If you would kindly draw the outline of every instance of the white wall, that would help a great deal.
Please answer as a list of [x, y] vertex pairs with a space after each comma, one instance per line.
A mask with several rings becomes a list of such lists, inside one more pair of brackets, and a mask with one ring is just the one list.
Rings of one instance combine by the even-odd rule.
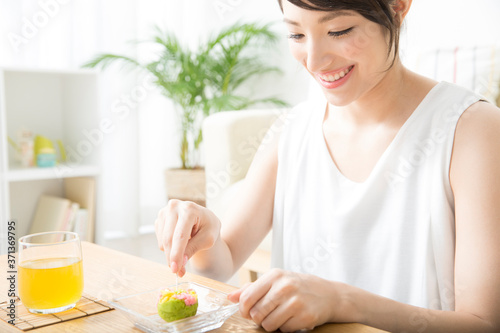
[[408, 19], [408, 33], [409, 39], [413, 40], [417, 46], [422, 47], [431, 46], [444, 46], [467, 45], [490, 44], [494, 41], [500, 42], [500, 1], [496, 0], [482, 0], [468, 1], [446, 0], [414, 0]]
[[461, 0], [414, 0], [407, 18], [406, 28], [401, 38], [402, 46], [402, 56], [406, 58], [410, 64], [415, 60], [415, 56], [420, 52], [438, 47], [475, 46], [500, 45], [500, 0], [477, 0], [473, 1]]

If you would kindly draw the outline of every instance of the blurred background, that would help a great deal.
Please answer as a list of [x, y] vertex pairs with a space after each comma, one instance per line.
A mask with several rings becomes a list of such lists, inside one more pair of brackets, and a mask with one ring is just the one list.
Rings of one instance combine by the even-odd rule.
[[[277, 1], [273, 0], [66, 0], [0, 0], [0, 68], [18, 70], [75, 71], [97, 54], [105, 52], [121, 54], [147, 61], [155, 54], [150, 45], [130, 43], [135, 40], [147, 40], [152, 36], [155, 25], [175, 33], [182, 42], [194, 49], [211, 35], [235, 22], [275, 22], [273, 28], [280, 37], [277, 49], [266, 50], [269, 63], [280, 67], [284, 74], [259, 81], [246, 87], [246, 93], [255, 96], [274, 95], [294, 106], [315, 93], [309, 78], [289, 55], [285, 31]], [[179, 131], [173, 106], [155, 87], [147, 87], [145, 95], [134, 96], [135, 88], [144, 86], [144, 76], [138, 71], [125, 71], [118, 66], [114, 66], [100, 73], [98, 119], [114, 118], [113, 110], [117, 105], [126, 109], [128, 114], [115, 122], [113, 130], [105, 135], [99, 145], [100, 179], [97, 203], [96, 242], [162, 261], [161, 253], [154, 248], [147, 250], [128, 241], [154, 232], [154, 222], [159, 209], [166, 204], [164, 169], [181, 166], [178, 155]], [[486, 71], [480, 90], [493, 99], [498, 92], [498, 78], [500, 47], [500, 2], [496, 0], [414, 0], [401, 39], [401, 55], [404, 63], [410, 68], [437, 78], [441, 75], [457, 79], [456, 64], [482, 61], [476, 68]], [[3, 184], [2, 197], [4, 213], [8, 208], [10, 192], [8, 184]], [[19, 232], [26, 232], [28, 228], [25, 221]], [[6, 127], [2, 126], [2, 137], [6, 137]], [[26, 220], [34, 214], [25, 211]], [[151, 245], [152, 236], [144, 242]], [[9, 149], [6, 144], [1, 149]]]

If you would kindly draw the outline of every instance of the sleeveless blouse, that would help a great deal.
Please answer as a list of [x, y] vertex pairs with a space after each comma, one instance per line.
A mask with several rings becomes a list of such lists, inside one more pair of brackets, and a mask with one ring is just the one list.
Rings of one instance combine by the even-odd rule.
[[322, 126], [326, 108], [326, 101], [301, 103], [288, 114], [281, 134], [278, 151], [278, 167], [273, 216], [272, 266], [298, 272], [313, 274], [326, 279], [343, 282], [400, 302], [431, 309], [454, 310], [455, 215], [453, 195], [449, 179], [449, 171], [456, 126], [459, 118], [467, 108], [481, 99], [478, 95], [451, 83], [441, 82], [433, 88], [409, 117], [378, 161], [368, 178], [362, 183], [352, 181], [340, 173], [330, 155], [323, 134]]

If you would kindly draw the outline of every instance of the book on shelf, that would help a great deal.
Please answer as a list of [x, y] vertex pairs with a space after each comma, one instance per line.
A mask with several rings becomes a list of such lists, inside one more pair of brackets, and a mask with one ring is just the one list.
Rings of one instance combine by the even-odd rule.
[[86, 240], [88, 237], [88, 230], [87, 232], [88, 224], [88, 210], [84, 208], [80, 208], [76, 213], [76, 214], [73, 226], [73, 231], [76, 232], [79, 236], [81, 240]]
[[86, 223], [82, 226], [83, 222], [75, 222], [80, 224], [77, 229], [84, 233], [80, 235], [82, 240], [93, 242], [94, 240], [95, 197], [96, 187], [94, 178], [90, 177], [73, 177], [64, 179], [64, 187], [65, 197], [70, 200], [79, 204], [80, 209], [85, 209], [87, 212], [80, 212], [76, 220], [85, 218]]
[[52, 231], [72, 231], [76, 213], [79, 209], [79, 204], [68, 199], [44, 194], [39, 198], [29, 232], [29, 234]]
[[67, 231], [72, 231], [74, 227], [75, 217], [77, 212], [80, 208], [78, 203], [72, 202], [68, 210], [68, 212], [63, 225], [62, 230]]
[[73, 231], [79, 234], [80, 239], [93, 242], [94, 238], [95, 195], [95, 179], [88, 177], [64, 178], [64, 197], [60, 197], [43, 194], [39, 198], [31, 224], [29, 232], [30, 234], [49, 231]]

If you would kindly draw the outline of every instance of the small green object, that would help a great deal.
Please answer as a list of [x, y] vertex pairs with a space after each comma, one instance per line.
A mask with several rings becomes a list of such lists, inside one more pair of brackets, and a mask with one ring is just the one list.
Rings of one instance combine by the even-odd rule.
[[56, 166], [56, 155], [53, 153], [38, 153], [37, 156], [36, 163], [38, 167], [52, 167]]
[[66, 152], [63, 144], [61, 140], [57, 140], [57, 142], [59, 149], [61, 161], [63, 163], [65, 163], [67, 158]]
[[21, 150], [20, 149], [14, 140], [9, 136], [7, 136], [8, 141], [11, 146], [17, 151]]
[[196, 314], [198, 306], [198, 302], [192, 305], [188, 306], [185, 304], [184, 300], [172, 298], [170, 300], [160, 303], [159, 302], [157, 307], [159, 316], [166, 321], [169, 322], [193, 316]]

